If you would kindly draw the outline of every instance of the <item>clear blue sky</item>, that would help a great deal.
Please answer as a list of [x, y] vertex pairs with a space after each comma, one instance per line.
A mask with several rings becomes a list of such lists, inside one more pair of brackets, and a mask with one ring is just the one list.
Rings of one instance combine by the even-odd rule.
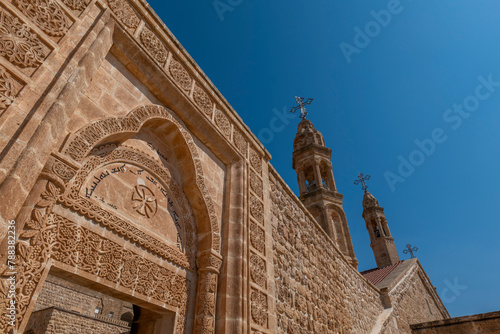
[[[277, 111], [289, 110], [294, 104], [294, 95], [314, 98], [308, 117], [323, 134], [327, 145], [333, 149], [334, 173], [339, 191], [344, 195], [344, 208], [347, 215], [360, 270], [376, 267], [362, 215], [363, 191], [352, 183], [359, 172], [370, 174], [369, 189], [383, 206], [401, 258], [409, 258], [401, 252], [408, 242], [419, 247], [417, 255], [452, 316], [458, 316], [500, 310], [500, 221], [498, 212], [500, 184], [499, 126], [500, 120], [500, 2], [492, 0], [475, 1], [453, 0], [431, 1], [401, 0], [398, 6], [395, 1], [270, 1], [224, 0], [218, 2], [223, 20], [214, 7], [213, 0], [164, 2], [157, 0], [149, 2], [178, 39], [256, 135], [265, 133]], [[291, 163], [292, 144], [298, 122], [297, 118], [280, 123], [272, 138], [264, 137], [265, 145], [272, 155], [272, 163], [290, 186], [297, 192], [296, 176]], [[428, 143], [427, 154], [418, 152], [417, 140], [427, 143], [436, 131], [434, 149]], [[411, 158], [417, 166], [399, 173], [400, 156], [407, 161]], [[372, 36], [369, 41], [356, 31], [367, 32]], [[385, 178], [390, 173], [393, 190]], [[382, 23], [377, 25], [372, 10]], [[467, 105], [460, 110], [455, 105]]]

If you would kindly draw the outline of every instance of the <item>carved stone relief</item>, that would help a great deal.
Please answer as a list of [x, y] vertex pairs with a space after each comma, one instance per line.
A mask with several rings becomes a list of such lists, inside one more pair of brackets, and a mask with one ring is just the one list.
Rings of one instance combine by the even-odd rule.
[[58, 3], [54, 0], [14, 0], [14, 4], [43, 31], [50, 36], [59, 37], [64, 36], [67, 32], [71, 22]]
[[258, 325], [263, 327], [267, 327], [268, 321], [268, 303], [267, 296], [262, 292], [256, 289], [251, 288], [251, 293], [250, 299], [251, 311], [251, 315], [252, 321]]
[[177, 60], [173, 59], [171, 59], [169, 66], [169, 71], [172, 76], [179, 86], [186, 91], [188, 91], [191, 89], [193, 80], [187, 71]]
[[202, 110], [205, 114], [206, 116], [211, 117], [213, 110], [213, 105], [211, 99], [210, 99], [205, 91], [197, 85], [195, 85], [193, 96], [195, 102]]
[[262, 254], [265, 255], [265, 233], [256, 223], [252, 222], [250, 222], [250, 241], [253, 248], [254, 248]]
[[225, 114], [221, 111], [217, 109], [215, 112], [215, 122], [216, 124], [224, 135], [228, 138], [230, 137], [231, 133], [231, 124], [229, 120]]
[[[100, 223], [104, 226], [126, 236], [146, 248], [183, 267], [193, 269], [195, 265], [196, 239], [195, 233], [196, 229], [192, 213], [189, 208], [188, 201], [181, 188], [171, 176], [169, 170], [139, 151], [126, 147], [117, 147], [113, 145], [106, 145], [93, 151], [97, 155], [91, 156], [77, 173], [63, 196], [62, 201], [64, 205]], [[142, 227], [156, 232], [162, 240], [137, 227], [116, 215], [113, 211], [126, 216], [134, 217]], [[128, 193], [128, 196], [114, 196], [110, 189], [123, 193]], [[158, 204], [163, 208], [159, 210]], [[106, 187], [100, 186], [107, 183]]]
[[141, 33], [140, 36], [141, 41], [145, 48], [150, 52], [153, 57], [160, 65], [164, 65], [166, 61], [168, 56], [168, 52], [162, 41], [152, 31], [147, 28], [144, 28]]
[[251, 254], [250, 257], [250, 275], [252, 282], [256, 284], [265, 289], [266, 287], [267, 275], [266, 266], [266, 261], [256, 254]]
[[[136, 254], [132, 251], [80, 225], [52, 212], [52, 208], [61, 199], [61, 190], [50, 182], [33, 211], [32, 219], [26, 223], [24, 230], [20, 234], [17, 249], [18, 258], [25, 265], [19, 267], [17, 272], [16, 299], [18, 307], [18, 323], [22, 322], [35, 289], [40, 282], [43, 272], [48, 269], [49, 258], [54, 260], [57, 267], [58, 263], [77, 268], [77, 272], [83, 271], [90, 275], [103, 278], [102, 284], [115, 283], [128, 290], [130, 294], [141, 295], [178, 308], [181, 315], [177, 319], [177, 326], [182, 334], [184, 326], [184, 315], [186, 310], [190, 284], [187, 279]], [[8, 289], [6, 285], [2, 285], [0, 289], [0, 302], [3, 309], [9, 301], [7, 297]], [[6, 320], [0, 318], [0, 328], [3, 332], [7, 332], [9, 326]], [[4, 271], [4, 278], [9, 275]]]
[[[124, 25], [131, 29], [135, 29], [139, 26], [140, 20], [136, 13], [130, 5], [126, 0], [108, 0], [108, 4], [110, 8], [113, 12], [119, 19]], [[77, 1], [75, 0], [65, 0], [68, 1]]]
[[16, 65], [23, 68], [28, 67], [38, 67], [47, 56], [45, 49], [45, 47], [36, 34], [32, 33], [27, 25], [19, 21], [19, 19], [14, 17], [4, 9], [0, 7], [0, 55], [6, 58], [7, 60]]
[[62, 0], [63, 3], [71, 9], [74, 10], [81, 12], [82, 11], [87, 7], [91, 0]]
[[10, 106], [14, 100], [15, 96], [17, 95], [24, 85], [18, 81], [2, 66], [0, 66], [0, 114]]
[[262, 161], [260, 157], [255, 151], [253, 148], [250, 148], [249, 153], [249, 159], [252, 166], [260, 175], [262, 171]]
[[263, 195], [263, 186], [262, 181], [259, 176], [252, 171], [250, 171], [250, 189], [256, 193], [261, 199]]
[[264, 210], [262, 202], [256, 197], [252, 195], [251, 194], [249, 201], [250, 213], [259, 223], [264, 224], [264, 214], [263, 210]]
[[239, 152], [245, 157], [247, 156], [247, 150], [248, 150], [247, 146], [247, 142], [245, 138], [243, 136], [240, 131], [235, 128], [234, 127], [233, 136], [233, 141]]

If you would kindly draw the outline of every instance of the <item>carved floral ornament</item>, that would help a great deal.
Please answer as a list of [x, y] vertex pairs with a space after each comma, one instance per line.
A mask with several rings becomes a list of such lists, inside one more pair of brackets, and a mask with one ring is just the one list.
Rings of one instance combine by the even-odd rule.
[[[51, 264], [59, 267], [69, 266], [79, 274], [84, 272], [95, 280], [99, 277], [102, 283], [111, 287], [120, 286], [131, 294], [156, 300], [161, 304], [165, 303], [178, 308], [179, 315], [176, 327], [181, 329], [177, 333], [183, 333], [187, 300], [190, 291], [190, 282], [185, 278], [157, 264], [150, 261], [119, 244], [91, 231], [77, 223], [71, 221], [52, 212], [54, 205], [61, 200], [61, 189], [49, 182], [46, 191], [42, 193], [40, 199], [33, 210], [32, 219], [26, 222], [24, 230], [20, 234], [17, 246], [17, 254], [24, 265], [18, 268], [16, 285], [17, 319], [19, 325], [25, 320], [26, 312], [32, 299], [34, 292], [38, 285], [43, 283], [42, 276]], [[4, 310], [9, 302], [7, 285], [0, 285], [0, 305]], [[0, 330], [6, 333], [9, 328], [7, 317], [1, 317], [0, 322]], [[2, 283], [9, 274], [4, 272]]]
[[141, 41], [145, 48], [150, 52], [153, 57], [160, 65], [164, 65], [167, 59], [168, 52], [162, 41], [150, 30], [146, 28], [144, 28], [141, 33], [140, 36]]
[[172, 59], [169, 65], [169, 69], [170, 73], [174, 79], [179, 85], [180, 87], [186, 91], [189, 91], [191, 88], [193, 80], [185, 68], [181, 64], [181, 63], [174, 59]]
[[60, 37], [66, 34], [71, 23], [70, 21], [60, 6], [55, 0], [14, 0], [14, 4], [29, 18], [49, 36]]
[[227, 116], [221, 111], [217, 109], [215, 112], [215, 122], [221, 131], [226, 137], [230, 137], [231, 133], [231, 124]]
[[70, 8], [71, 9], [78, 11], [82, 11], [87, 7], [91, 0], [62, 0], [64, 4]]
[[202, 110], [207, 116], [211, 117], [213, 110], [213, 105], [212, 101], [207, 94], [202, 88], [197, 85], [196, 85], [194, 89], [193, 98], [196, 103]]
[[251, 305], [251, 313], [252, 321], [257, 324], [263, 327], [267, 327], [268, 319], [268, 302], [266, 294], [260, 291], [255, 289], [251, 289], [250, 303]]
[[265, 233], [256, 223], [252, 222], [250, 224], [250, 241], [253, 248], [254, 248], [262, 254], [265, 255]]
[[44, 46], [36, 34], [32, 33], [27, 25], [20, 22], [19, 19], [14, 17], [0, 6], [0, 55], [4, 57], [12, 63], [21, 67], [38, 67], [46, 57]]
[[20, 89], [21, 84], [15, 79], [11, 75], [3, 66], [0, 66], [0, 111], [7, 109], [7, 107], [11, 105], [16, 95]]
[[[135, 29], [139, 26], [140, 20], [136, 13], [127, 1], [123, 0], [107, 0], [108, 4], [110, 8], [123, 24], [129, 28]], [[75, 0], [65, 0], [68, 1], [77, 1]]]

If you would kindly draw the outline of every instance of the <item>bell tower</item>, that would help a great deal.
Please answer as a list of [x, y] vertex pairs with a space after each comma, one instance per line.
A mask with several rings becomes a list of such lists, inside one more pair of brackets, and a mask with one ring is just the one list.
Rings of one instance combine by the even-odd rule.
[[362, 217], [364, 218], [371, 242], [371, 247], [373, 251], [376, 262], [378, 268], [386, 267], [394, 264], [400, 261], [395, 245], [394, 240], [389, 229], [387, 221], [385, 217], [384, 210], [379, 204], [376, 198], [369, 192], [365, 189], [363, 200], [363, 212]]
[[293, 167], [297, 174], [300, 195], [300, 199], [315, 218], [324, 230], [334, 242], [352, 265], [357, 268], [358, 262], [354, 254], [352, 242], [347, 221], [342, 205], [343, 195], [337, 192], [331, 160], [332, 149], [326, 147], [322, 134], [313, 126], [312, 122], [303, 117], [298, 126], [298, 131], [294, 140]]

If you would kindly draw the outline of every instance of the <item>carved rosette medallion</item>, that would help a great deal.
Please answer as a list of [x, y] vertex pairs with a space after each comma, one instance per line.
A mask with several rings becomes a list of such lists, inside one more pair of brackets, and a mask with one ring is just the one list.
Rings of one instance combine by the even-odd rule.
[[14, 4], [28, 17], [49, 36], [60, 37], [66, 34], [71, 23], [71, 22], [57, 2], [53, 0], [14, 0]]
[[265, 289], [266, 287], [266, 281], [267, 277], [266, 266], [265, 260], [263, 259], [259, 256], [255, 254], [251, 254], [250, 259], [250, 276], [253, 282], [261, 287]]
[[252, 288], [250, 299], [251, 309], [251, 313], [252, 321], [258, 325], [263, 327], [267, 327], [268, 319], [268, 305], [267, 296], [262, 292]]
[[263, 210], [264, 210], [262, 202], [256, 197], [255, 196], [251, 196], [249, 201], [250, 213], [252, 217], [256, 219], [259, 223], [264, 224], [264, 215]]
[[260, 156], [256, 153], [254, 149], [251, 148], [249, 152], [249, 157], [250, 163], [255, 170], [260, 174], [261, 174], [262, 168], [262, 162]]
[[247, 142], [243, 136], [240, 131], [235, 128], [234, 127], [233, 136], [233, 141], [236, 147], [241, 154], [245, 157], [247, 156], [247, 150], [248, 150], [247, 146]]
[[265, 233], [256, 223], [252, 222], [250, 224], [250, 241], [253, 248], [254, 248], [262, 254], [265, 255]]
[[211, 117], [211, 116], [213, 112], [213, 105], [211, 100], [207, 94], [203, 89], [196, 85], [194, 89], [193, 97], [195, 102], [207, 116]]
[[[131, 29], [135, 29], [139, 26], [140, 20], [128, 2], [124, 0], [108, 0], [108, 4], [113, 13], [115, 14], [124, 25]], [[68, 0], [66, 1], [72, 1]]]
[[261, 199], [263, 195], [263, 187], [262, 180], [255, 173], [251, 171], [250, 174], [250, 187]]
[[150, 52], [153, 57], [160, 65], [164, 65], [167, 59], [168, 52], [162, 41], [156, 36], [153, 32], [146, 28], [144, 28], [140, 35], [141, 41], [145, 48]]
[[133, 203], [133, 209], [140, 214], [148, 218], [153, 218], [157, 211], [157, 201], [154, 193], [147, 187], [142, 185], [138, 185], [134, 187], [131, 199]]
[[20, 22], [19, 19], [12, 16], [2, 8], [0, 8], [0, 55], [4, 57], [12, 63], [21, 67], [38, 67], [46, 57], [44, 46], [36, 35], [30, 31], [27, 25]]
[[215, 114], [215, 122], [216, 124], [224, 135], [229, 138], [231, 134], [231, 124], [228, 118], [222, 111], [216, 109]]
[[52, 170], [56, 176], [60, 177], [60, 178], [66, 182], [70, 180], [76, 173], [76, 171], [71, 167], [70, 167], [65, 163], [59, 160], [55, 159], [52, 165]]
[[177, 60], [173, 59], [172, 59], [169, 65], [169, 71], [172, 76], [177, 84], [179, 84], [180, 87], [186, 91], [189, 91], [191, 88], [193, 80], [187, 71]]

